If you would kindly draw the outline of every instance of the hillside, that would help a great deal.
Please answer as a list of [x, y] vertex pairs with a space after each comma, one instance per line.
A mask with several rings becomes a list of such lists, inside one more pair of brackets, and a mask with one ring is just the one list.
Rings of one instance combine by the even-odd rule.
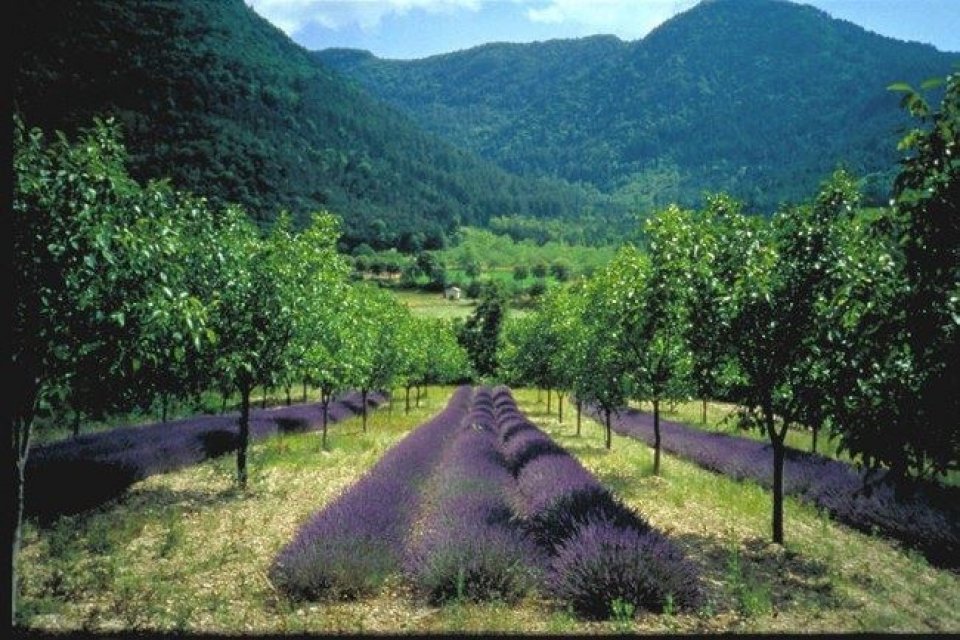
[[317, 58], [355, 78], [360, 84], [413, 117], [421, 126], [516, 173], [587, 181], [629, 206], [647, 208], [677, 200], [689, 204], [698, 203], [704, 190], [727, 190], [746, 200], [752, 210], [769, 210], [782, 201], [797, 201], [809, 194], [839, 163], [866, 179], [865, 188], [873, 200], [885, 200], [895, 168], [897, 131], [905, 119], [887, 85], [899, 81], [918, 83], [932, 76], [945, 76], [960, 54], [939, 52], [932, 47], [883, 37], [809, 7], [778, 0], [708, 0], [666, 22], [641, 40], [626, 43], [610, 35], [530, 44], [492, 44], [415, 61], [380, 60], [366, 52], [333, 49], [315, 53]]
[[495, 215], [565, 216], [596, 198], [567, 185], [518, 178], [419, 129], [410, 119], [372, 98], [318, 61], [239, 0], [127, 1], [32, 0], [18, 3], [13, 81], [14, 107], [30, 126], [71, 131], [91, 124], [93, 117], [113, 115], [123, 124], [134, 175], [140, 178], [170, 177], [175, 185], [218, 200], [243, 203], [255, 218], [266, 223], [285, 207], [301, 220], [317, 208], [326, 208], [346, 219], [347, 243], [366, 241], [376, 246], [398, 245], [409, 250], [439, 245], [443, 235], [460, 224], [480, 224]]

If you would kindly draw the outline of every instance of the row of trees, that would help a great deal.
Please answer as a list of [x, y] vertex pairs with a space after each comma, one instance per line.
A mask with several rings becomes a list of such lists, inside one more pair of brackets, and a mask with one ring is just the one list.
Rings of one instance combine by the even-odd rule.
[[238, 391], [241, 397], [237, 467], [239, 485], [246, 485], [250, 395], [255, 386], [290, 388], [298, 383], [318, 389], [325, 409], [334, 395], [348, 388], [367, 390], [414, 386], [469, 377], [469, 366], [451, 328], [442, 322], [415, 317], [391, 296], [372, 287], [350, 284], [348, 263], [337, 253], [338, 223], [330, 214], [316, 214], [308, 228], [297, 232], [285, 214], [267, 231], [259, 230], [240, 206], [211, 207], [204, 199], [173, 191], [165, 181], [140, 184], [127, 173], [127, 155], [112, 122], [98, 122], [72, 142], [60, 133], [52, 139], [14, 119], [12, 388], [15, 509], [12, 513], [13, 558], [18, 550], [23, 508], [23, 483], [34, 421], [41, 412], [63, 417], [68, 411], [99, 413], [149, 406], [158, 399], [187, 398], [205, 390]]
[[804, 425], [815, 433], [826, 427], [843, 448], [871, 467], [888, 469], [894, 476], [936, 477], [960, 468], [960, 397], [960, 189], [960, 143], [960, 74], [949, 77], [942, 107], [936, 112], [908, 86], [904, 102], [921, 123], [900, 144], [908, 153], [897, 181], [893, 207], [882, 209], [862, 209], [856, 181], [844, 171], [834, 173], [811, 203], [783, 208], [769, 220], [743, 215], [740, 204], [725, 195], [710, 196], [701, 212], [669, 207], [645, 223], [646, 250], [624, 247], [605, 270], [569, 289], [551, 291], [538, 312], [508, 324], [501, 361], [510, 380], [573, 393], [578, 401], [594, 404], [605, 416], [610, 446], [610, 415], [631, 400], [652, 402], [655, 434], [654, 474], [660, 470], [659, 403], [692, 397], [729, 399], [742, 407], [742, 420], [766, 432], [773, 449], [773, 540], [783, 542], [782, 481], [786, 435], [791, 425]]

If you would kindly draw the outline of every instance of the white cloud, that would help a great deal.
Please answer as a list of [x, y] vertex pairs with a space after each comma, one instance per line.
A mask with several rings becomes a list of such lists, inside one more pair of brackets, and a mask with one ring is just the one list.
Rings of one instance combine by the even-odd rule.
[[458, 9], [478, 10], [485, 0], [248, 0], [251, 7], [290, 36], [311, 23], [315, 23], [327, 28], [336, 30], [351, 26], [356, 26], [365, 31], [375, 31], [385, 16], [393, 14], [402, 15], [414, 9], [421, 9], [428, 12], [446, 12]]
[[587, 33], [610, 33], [629, 40], [641, 37], [670, 17], [695, 5], [698, 0], [548, 0], [540, 6], [526, 10], [527, 16], [531, 21], [549, 24], [574, 24], [582, 26]]

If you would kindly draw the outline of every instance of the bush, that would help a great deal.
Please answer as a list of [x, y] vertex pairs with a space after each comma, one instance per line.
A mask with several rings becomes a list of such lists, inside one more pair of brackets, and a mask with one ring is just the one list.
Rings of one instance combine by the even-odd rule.
[[702, 603], [702, 594], [698, 586], [697, 570], [672, 543], [656, 532], [620, 527], [606, 520], [591, 520], [582, 526], [574, 537], [561, 546], [551, 564], [546, 586], [548, 593], [571, 606], [578, 615], [592, 619], [603, 619], [613, 616], [613, 601], [632, 604], [635, 609], [662, 612], [669, 601], [679, 608], [694, 609]]
[[391, 449], [358, 481], [326, 507], [312, 516], [275, 558], [269, 572], [270, 579], [276, 587], [295, 599], [329, 599], [354, 598], [371, 593], [381, 584], [385, 576], [399, 568], [406, 540], [419, 507], [420, 487], [431, 472], [466, 415], [471, 391], [468, 386], [457, 390], [445, 409], [435, 418], [419, 427]]

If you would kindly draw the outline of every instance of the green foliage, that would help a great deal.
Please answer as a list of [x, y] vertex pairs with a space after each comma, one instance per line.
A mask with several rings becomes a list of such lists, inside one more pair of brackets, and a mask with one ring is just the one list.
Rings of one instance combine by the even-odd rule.
[[207, 196], [216, 208], [238, 202], [264, 227], [283, 209], [290, 211], [297, 228], [307, 226], [314, 210], [331, 210], [344, 218], [342, 245], [366, 243], [375, 248], [395, 246], [410, 252], [442, 248], [446, 236], [460, 224], [482, 224], [492, 215], [520, 214], [532, 217], [571, 215], [587, 201], [603, 204], [601, 198], [556, 180], [522, 180], [422, 132], [405, 117], [374, 100], [303, 50], [241, 1], [178, 1], [43, 0], [24, 4], [18, 12], [13, 80], [15, 109], [34, 127], [73, 131], [96, 115], [114, 115], [130, 137], [130, 172], [140, 179], [166, 177], [178, 188]]
[[504, 294], [498, 283], [492, 282], [485, 287], [476, 310], [464, 323], [457, 336], [459, 342], [468, 355], [473, 368], [479, 376], [491, 377], [496, 375], [498, 370], [498, 349], [500, 345], [501, 326], [505, 317], [506, 303]]
[[624, 42], [608, 35], [528, 44], [491, 44], [415, 61], [384, 61], [365, 53], [333, 49], [318, 53], [318, 58], [357, 80], [370, 91], [409, 114], [426, 129], [524, 176], [557, 176], [598, 189], [633, 212], [651, 213], [673, 203], [696, 207], [704, 190], [728, 192], [745, 203], [746, 210], [772, 212], [781, 202], [802, 202], [841, 161], [863, 176], [869, 202], [885, 203], [891, 190], [894, 134], [905, 121], [894, 109], [895, 99], [882, 89], [897, 79], [921, 79], [944, 72], [958, 57], [921, 44], [896, 42], [797, 3], [751, 0], [747, 9], [738, 1], [705, 2], [659, 26], [640, 41]]

